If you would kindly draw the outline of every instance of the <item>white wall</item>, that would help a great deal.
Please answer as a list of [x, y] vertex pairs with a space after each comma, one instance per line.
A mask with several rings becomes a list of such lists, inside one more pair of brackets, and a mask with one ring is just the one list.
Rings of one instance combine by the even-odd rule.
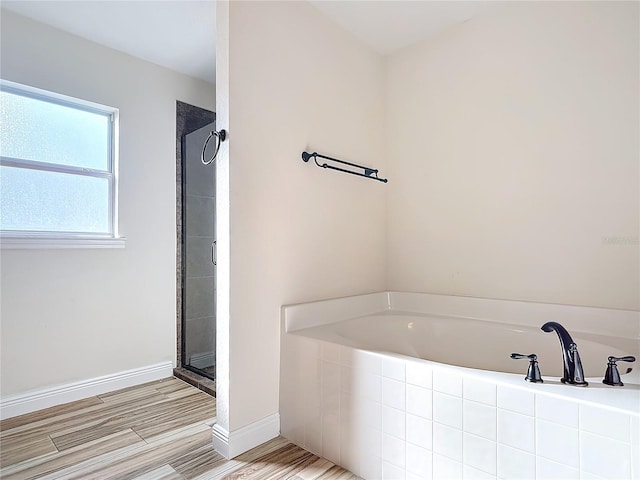
[[[218, 210], [229, 208], [230, 217], [218, 214], [219, 295], [226, 296], [218, 305], [219, 415], [226, 428], [233, 431], [278, 411], [279, 351], [279, 307], [283, 304], [391, 289], [638, 309], [638, 155], [638, 4], [629, 3], [517, 3], [503, 5], [436, 38], [396, 54], [386, 62], [304, 2], [230, 2], [226, 34], [225, 68], [219, 62], [218, 126], [230, 130], [218, 168]], [[2, 394], [10, 394], [175, 359], [175, 99], [211, 108], [213, 87], [2, 11], [2, 77], [121, 108], [121, 232], [129, 238], [125, 250], [2, 251]], [[304, 148], [379, 167], [389, 185], [320, 169], [299, 160]], [[602, 237], [619, 237], [618, 245], [604, 242]], [[227, 237], [220, 229], [228, 221]]]
[[120, 232], [127, 238], [126, 249], [116, 250], [1, 250], [1, 332], [2, 396], [11, 395], [45, 387], [83, 380], [167, 361], [175, 363], [176, 341], [176, 301], [175, 112], [176, 99], [213, 110], [215, 95], [213, 86], [70, 35], [3, 10], [2, 23], [1, 77], [5, 79], [120, 108]]
[[388, 258], [388, 287], [394, 290], [424, 292], [628, 309], [640, 309], [639, 194], [639, 6], [637, 2], [505, 2], [461, 25], [390, 56], [387, 65], [387, 115], [389, 163]]
[[[229, 2], [228, 7], [228, 34], [218, 22], [218, 127], [229, 129], [229, 141], [218, 169], [218, 207], [228, 202], [230, 210], [230, 238], [220, 237], [223, 227], [218, 222], [219, 288], [230, 271], [228, 315], [224, 316], [225, 301], [218, 303], [219, 378], [229, 378], [228, 390], [218, 392], [219, 422], [232, 431], [278, 412], [280, 307], [284, 304], [382, 290], [385, 285], [385, 184], [323, 169], [302, 162], [301, 153], [306, 149], [377, 167], [385, 175], [384, 136], [384, 64], [382, 58], [361, 44], [305, 2]], [[218, 19], [226, 15], [218, 7]]]

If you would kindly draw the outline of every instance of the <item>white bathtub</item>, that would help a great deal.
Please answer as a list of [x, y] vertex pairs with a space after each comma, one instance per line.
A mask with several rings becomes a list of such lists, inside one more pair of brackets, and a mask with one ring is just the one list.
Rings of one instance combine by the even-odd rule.
[[[624, 375], [629, 364], [619, 363], [625, 387], [612, 387], [601, 384], [608, 356], [640, 355], [640, 316], [637, 312], [432, 295], [385, 292], [375, 294], [283, 307], [281, 374], [281, 431], [288, 439], [367, 478], [601, 478], [640, 479], [640, 388], [636, 363], [632, 374]], [[565, 326], [578, 346], [590, 386], [583, 388], [561, 385], [562, 359], [558, 335], [540, 331], [541, 324], [554, 320]], [[524, 381], [527, 361], [509, 359], [510, 352], [537, 353], [545, 384], [530, 384]]]
[[[560, 377], [563, 373], [560, 344], [556, 333], [546, 334], [539, 329], [541, 328], [441, 315], [410, 313], [390, 310], [376, 314], [363, 316], [299, 330], [296, 334], [357, 348], [395, 353], [451, 365], [507, 373], [525, 373], [529, 362], [524, 360], [514, 361], [508, 356], [513, 352], [528, 354], [537, 353], [543, 375]], [[604, 374], [608, 356], [636, 355], [640, 360], [639, 344], [636, 339], [578, 332], [572, 338], [578, 346], [586, 376], [594, 377]], [[625, 373], [628, 365], [620, 361], [620, 374]]]

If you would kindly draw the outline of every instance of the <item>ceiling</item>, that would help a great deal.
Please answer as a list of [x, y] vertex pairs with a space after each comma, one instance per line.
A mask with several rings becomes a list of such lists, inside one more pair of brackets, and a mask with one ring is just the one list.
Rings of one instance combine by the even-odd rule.
[[178, 0], [96, 1], [92, 0], [60, 1], [2, 0], [0, 5], [19, 14], [106, 46], [179, 72], [214, 83], [215, 79], [215, 0]]
[[[0, 5], [6, 9], [114, 49], [188, 75], [215, 83], [215, 0], [147, 0], [113, 1], [78, 0], [70, 1], [48, 0], [2, 0]], [[480, 1], [464, 1], [344, 0], [340, 1], [308, 0], [313, 6], [381, 54], [388, 54], [471, 18], [488, 4]]]
[[376, 0], [331, 1], [323, 0], [309, 0], [315, 7], [355, 36], [382, 54], [388, 54], [419, 41], [433, 36], [450, 27], [467, 21], [488, 5], [486, 1], [467, 1], [445, 0], [440, 1], [424, 0], [388, 0], [384, 1]]

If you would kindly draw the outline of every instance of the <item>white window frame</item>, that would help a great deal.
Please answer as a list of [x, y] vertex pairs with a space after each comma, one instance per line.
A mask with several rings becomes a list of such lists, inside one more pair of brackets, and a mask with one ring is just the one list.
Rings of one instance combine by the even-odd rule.
[[109, 183], [109, 232], [97, 233], [45, 231], [30, 231], [0, 230], [0, 247], [18, 249], [41, 248], [125, 248], [125, 238], [120, 236], [118, 230], [118, 164], [119, 110], [115, 108], [9, 81], [0, 79], [0, 89], [7, 92], [84, 111], [105, 115], [109, 118], [109, 134], [111, 141], [109, 145], [107, 168], [105, 171], [59, 164], [26, 160], [0, 156], [0, 165], [14, 167], [107, 179]]

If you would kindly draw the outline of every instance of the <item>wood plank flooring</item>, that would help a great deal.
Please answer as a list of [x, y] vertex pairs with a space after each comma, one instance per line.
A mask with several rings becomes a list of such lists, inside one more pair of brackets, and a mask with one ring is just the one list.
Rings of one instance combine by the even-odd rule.
[[211, 427], [215, 423], [216, 407], [214, 398], [176, 378], [162, 380], [121, 390], [5, 420], [0, 422], [0, 478], [9, 480], [28, 479], [53, 479], [212, 480], [277, 479], [300, 480], [352, 480], [358, 477], [326, 460], [290, 443], [281, 437], [266, 443], [228, 462], [213, 450]]

